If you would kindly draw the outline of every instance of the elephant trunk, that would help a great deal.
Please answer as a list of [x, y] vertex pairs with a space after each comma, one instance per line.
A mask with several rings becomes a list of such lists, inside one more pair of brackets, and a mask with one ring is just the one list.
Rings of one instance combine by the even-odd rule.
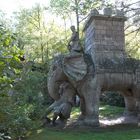
[[59, 95], [60, 86], [63, 82], [64, 81], [68, 80], [67, 79], [66, 75], [64, 74], [63, 70], [60, 66], [56, 66], [58, 67], [49, 75], [47, 84], [48, 88], [48, 91], [51, 97], [56, 101], [60, 99], [60, 93]]
[[55, 82], [57, 81], [54, 80], [54, 77], [53, 77], [49, 78], [49, 79], [47, 83], [48, 91], [50, 96], [56, 101], [60, 99], [59, 90], [59, 84]]

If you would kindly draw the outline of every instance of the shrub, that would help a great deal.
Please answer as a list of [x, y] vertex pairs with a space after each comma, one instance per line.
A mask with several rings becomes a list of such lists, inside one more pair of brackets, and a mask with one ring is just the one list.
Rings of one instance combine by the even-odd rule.
[[118, 93], [114, 92], [104, 92], [101, 96], [101, 101], [102, 103], [114, 106], [118, 106], [123, 107], [125, 106], [124, 99], [122, 95]]
[[0, 27], [0, 139], [4, 140], [9, 139], [14, 139], [23, 137], [31, 130], [35, 128], [40, 126], [39, 120], [41, 117], [42, 112], [45, 107], [43, 104], [44, 100], [43, 88], [44, 82], [44, 77], [46, 77], [46, 74], [44, 72], [35, 70], [34, 72], [32, 69], [32, 63], [28, 65], [27, 64], [29, 63], [22, 63], [20, 60], [20, 56], [22, 56], [24, 52], [17, 47], [17, 42], [16, 37], [13, 33], [1, 26]]

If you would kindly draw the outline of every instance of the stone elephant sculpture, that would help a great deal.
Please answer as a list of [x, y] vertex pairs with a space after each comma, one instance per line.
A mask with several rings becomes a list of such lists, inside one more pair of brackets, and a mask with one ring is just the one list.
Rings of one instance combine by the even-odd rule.
[[[97, 94], [93, 92], [95, 87], [93, 87], [94, 83], [94, 69], [93, 64], [90, 59], [85, 57], [82, 53], [77, 53], [72, 55], [72, 54], [64, 56], [59, 56], [53, 60], [48, 76], [48, 89], [50, 96], [56, 101], [48, 108], [52, 108], [52, 106], [60, 106], [64, 101], [61, 100], [61, 103], [59, 104], [61, 98], [62, 98], [59, 92], [60, 86], [64, 81], [70, 84], [71, 86], [71, 91], [73, 88], [73, 91], [71, 93], [77, 94], [80, 98], [80, 104], [81, 114], [79, 117], [79, 123], [84, 123], [84, 124], [97, 126], [99, 125], [98, 110], [96, 110], [97, 106], [98, 104], [99, 106], [98, 100], [99, 96], [96, 96]], [[67, 97], [67, 100], [73, 96], [73, 94], [69, 94], [69, 96], [64, 96]]]
[[[81, 114], [79, 117], [79, 124], [82, 125], [82, 124], [87, 125], [98, 126], [99, 124], [99, 99], [101, 92], [110, 90], [117, 91], [121, 91], [123, 96], [124, 96], [125, 102], [125, 110], [126, 114], [136, 114], [140, 119], [140, 74], [138, 66], [140, 62], [133, 59], [130, 62], [128, 59], [121, 61], [123, 60], [107, 60], [104, 58], [99, 62], [98, 63], [98, 68], [100, 69], [97, 69], [89, 55], [84, 55], [80, 53], [76, 54], [64, 56], [60, 56], [54, 59], [50, 72], [48, 80], [48, 90], [50, 95], [55, 101], [56, 106], [59, 101], [60, 101], [61, 97], [59, 93], [60, 86], [64, 81], [68, 82], [71, 86], [71, 89], [75, 89], [70, 93], [77, 94], [80, 98], [80, 104]], [[135, 65], [130, 65], [134, 68], [129, 68], [130, 64], [134, 64]], [[70, 98], [71, 94], [65, 98]], [[61, 102], [63, 102], [62, 99]]]

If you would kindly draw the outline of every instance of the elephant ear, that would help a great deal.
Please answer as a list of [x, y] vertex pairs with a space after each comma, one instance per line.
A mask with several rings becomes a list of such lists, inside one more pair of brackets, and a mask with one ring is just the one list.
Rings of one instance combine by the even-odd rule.
[[71, 54], [67, 56], [64, 57], [62, 65], [63, 67], [64, 72], [69, 78], [73, 80], [78, 81], [82, 80], [87, 73], [87, 65], [84, 60], [83, 54], [77, 53], [75, 54]]

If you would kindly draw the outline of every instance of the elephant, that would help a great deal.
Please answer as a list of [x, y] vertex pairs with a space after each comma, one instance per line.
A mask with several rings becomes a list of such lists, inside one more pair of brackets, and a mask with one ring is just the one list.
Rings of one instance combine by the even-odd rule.
[[[59, 93], [60, 85], [65, 81], [71, 85], [71, 89], [75, 89], [73, 91], [74, 94], [79, 96], [80, 98], [80, 104], [81, 114], [78, 119], [79, 124], [80, 123], [84, 123], [90, 125], [98, 126], [99, 124], [99, 118], [98, 112], [100, 112], [96, 109], [94, 109], [99, 107], [99, 103], [97, 98], [99, 98], [93, 91], [95, 90], [93, 86], [92, 86], [94, 83], [94, 67], [90, 60], [85, 58], [88, 56], [84, 56], [83, 53], [76, 53], [74, 54], [72, 56], [72, 54], [64, 56], [59, 56], [53, 60], [48, 77], [48, 90], [50, 95], [55, 101], [56, 102], [48, 108], [52, 108], [51, 106], [55, 106], [60, 105], [63, 101], [59, 104], [61, 98], [62, 98], [60, 94]], [[69, 97], [66, 98], [70, 98], [70, 94]], [[86, 61], [87, 59], [87, 63]]]
[[[135, 65], [134, 69], [129, 72], [124, 70], [123, 67], [121, 72], [118, 70], [122, 68], [122, 64], [129, 66], [131, 62], [127, 60], [129, 59], [118, 61], [117, 65], [113, 60], [110, 64], [110, 60], [105, 61], [104, 57], [101, 62], [98, 63], [98, 67], [99, 66], [104, 68], [104, 70], [98, 71], [96, 66], [90, 55], [82, 53], [79, 53], [75, 52], [74, 54], [66, 55], [61, 55], [57, 57], [53, 60], [49, 74], [48, 83], [48, 90], [50, 95], [55, 101], [55, 103], [51, 106], [59, 106], [63, 101], [61, 96], [59, 93], [60, 85], [65, 81], [70, 84], [72, 90], [73, 90], [71, 95], [69, 92], [69, 96], [65, 92], [67, 100], [72, 96], [75, 94], [79, 96], [80, 100], [80, 107], [81, 113], [78, 119], [78, 125], [99, 126], [99, 101], [100, 95], [103, 91], [110, 90], [117, 91], [121, 91], [123, 96], [124, 96], [125, 102], [125, 110], [126, 114], [136, 114], [140, 120], [140, 76], [139, 67], [138, 67], [140, 63], [134, 60], [133, 59], [133, 63], [135, 63]], [[108, 71], [108, 67], [113, 71]], [[127, 69], [127, 67], [124, 68]], [[60, 102], [61, 99], [61, 103]]]

